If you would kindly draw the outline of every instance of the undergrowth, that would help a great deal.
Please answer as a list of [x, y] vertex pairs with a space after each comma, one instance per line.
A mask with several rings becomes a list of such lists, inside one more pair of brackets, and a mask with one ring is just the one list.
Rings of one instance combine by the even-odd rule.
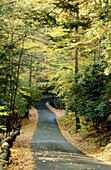
[[[109, 143], [111, 142], [111, 132], [109, 131], [105, 131], [105, 129], [101, 131], [101, 129], [98, 131], [94, 129], [93, 124], [92, 122], [86, 122], [84, 118], [85, 117], [80, 117], [80, 121], [81, 129], [77, 131], [79, 132], [77, 133], [80, 133], [83, 139], [83, 140], [87, 138], [89, 142], [93, 141], [94, 143], [98, 143], [100, 147], [104, 147]], [[70, 115], [61, 117], [59, 121], [63, 124], [64, 128], [70, 133], [75, 134], [76, 132], [75, 118], [74, 114], [68, 114]]]

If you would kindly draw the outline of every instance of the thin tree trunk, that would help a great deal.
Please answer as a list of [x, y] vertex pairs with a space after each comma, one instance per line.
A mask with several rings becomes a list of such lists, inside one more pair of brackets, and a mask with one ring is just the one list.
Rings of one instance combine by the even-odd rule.
[[[76, 48], [75, 51], [75, 82], [76, 88], [75, 92], [77, 95], [78, 91], [77, 87], [78, 81], [77, 75], [78, 73], [78, 48]], [[77, 97], [75, 100], [75, 111], [76, 125], [76, 133], [80, 128], [80, 120], [79, 120], [77, 108], [78, 104]], [[77, 4], [77, 5], [76, 9], [77, 7], [76, 12], [76, 20], [79, 21], [79, 9], [78, 5], [80, 4]], [[77, 25], [75, 29], [76, 34], [78, 34], [78, 32], [79, 26]], [[75, 41], [78, 42], [78, 39]]]
[[[12, 55], [13, 51], [13, 48], [12, 48], [10, 52], [10, 59], [9, 57], [10, 64], [9, 69], [10, 67], [10, 110], [12, 110], [13, 104], [13, 96], [14, 88], [13, 77], [14, 73], [13, 68], [14, 67], [13, 64], [13, 53]], [[11, 44], [13, 47], [14, 42], [13, 43], [14, 37], [14, 25], [13, 25], [11, 37]]]
[[94, 50], [94, 65], [96, 61], [96, 50]]
[[26, 39], [23, 39], [21, 52], [20, 53], [18, 64], [17, 74], [16, 83], [15, 91], [14, 96], [13, 102], [12, 113], [14, 113], [15, 105], [15, 101], [18, 88], [18, 84], [20, 72], [20, 68], [21, 60], [23, 54], [24, 44], [24, 40]]
[[98, 46], [98, 61], [100, 59], [101, 55], [101, 41], [100, 39]]
[[31, 54], [30, 61], [30, 69], [29, 82], [29, 87], [31, 87], [32, 79], [32, 56]]

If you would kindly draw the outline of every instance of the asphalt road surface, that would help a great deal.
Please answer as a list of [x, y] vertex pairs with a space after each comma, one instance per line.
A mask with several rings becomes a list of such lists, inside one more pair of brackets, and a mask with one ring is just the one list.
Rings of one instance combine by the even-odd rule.
[[31, 146], [34, 158], [34, 170], [111, 170], [111, 165], [106, 164], [102, 162], [100, 162], [91, 157], [89, 157], [82, 153], [67, 141], [63, 136], [60, 131], [56, 121], [56, 115], [48, 109], [45, 105], [45, 103], [50, 99], [46, 98], [48, 99], [43, 99], [34, 107], [37, 109], [39, 116], [39, 120], [37, 124], [37, 127], [34, 133], [33, 138], [31, 142]]

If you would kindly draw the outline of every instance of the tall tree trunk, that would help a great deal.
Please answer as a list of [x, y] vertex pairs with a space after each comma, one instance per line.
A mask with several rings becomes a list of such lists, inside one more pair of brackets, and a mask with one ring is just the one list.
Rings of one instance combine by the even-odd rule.
[[23, 36], [23, 39], [21, 51], [19, 57], [18, 66], [17, 73], [16, 84], [14, 96], [12, 109], [12, 113], [14, 113], [15, 105], [15, 101], [18, 88], [19, 77], [20, 73], [20, 69], [22, 54], [23, 56], [24, 43], [25, 38]]
[[99, 40], [98, 49], [98, 60], [100, 60], [101, 54], [101, 40]]
[[30, 57], [30, 67], [29, 80], [29, 87], [31, 87], [32, 77], [32, 54]]
[[[14, 88], [13, 77], [14, 73], [13, 68], [14, 67], [13, 64], [13, 48], [10, 50], [9, 62], [10, 74], [10, 100], [9, 98], [10, 102], [10, 111], [12, 109], [13, 101], [13, 94]], [[11, 39], [11, 46], [13, 47], [14, 34], [14, 24], [12, 28]]]
[[96, 50], [94, 50], [94, 65], [96, 61]]
[[[78, 91], [77, 87], [78, 81], [77, 75], [78, 73], [78, 48], [75, 48], [75, 82], [76, 88], [75, 92], [77, 95]], [[76, 97], [75, 102], [75, 111], [76, 125], [76, 133], [80, 128], [80, 120], [78, 116], [77, 105], [78, 107], [78, 101]], [[79, 4], [77, 3], [76, 9], [77, 7], [76, 12], [76, 20], [79, 21]], [[78, 34], [78, 32], [79, 26], [77, 25], [75, 29], [76, 34]], [[77, 37], [76, 42], [78, 42], [78, 38]]]

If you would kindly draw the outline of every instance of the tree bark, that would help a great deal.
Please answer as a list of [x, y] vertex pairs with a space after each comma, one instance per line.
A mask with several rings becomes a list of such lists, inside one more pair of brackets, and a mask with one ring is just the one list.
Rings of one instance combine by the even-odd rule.
[[22, 47], [21, 50], [18, 63], [17, 76], [16, 80], [16, 84], [14, 96], [12, 108], [12, 113], [14, 114], [15, 105], [15, 101], [18, 88], [18, 84], [20, 72], [21, 59], [23, 54], [24, 45], [25, 37], [23, 37]]
[[30, 61], [30, 69], [29, 82], [29, 87], [31, 87], [32, 79], [32, 56], [31, 54]]
[[[78, 48], [75, 48], [75, 83], [76, 87], [75, 94], [79, 93], [78, 92], [77, 86], [78, 82], [77, 73], [78, 75]], [[77, 107], [78, 103], [77, 98], [75, 100], [75, 113], [76, 127], [76, 131], [77, 133], [80, 128], [80, 121], [78, 115]], [[76, 9], [76, 20], [79, 21], [79, 4], [77, 4]], [[75, 29], [76, 34], [78, 34], [79, 26], [77, 25]], [[76, 42], [78, 42], [78, 39], [76, 39]]]

